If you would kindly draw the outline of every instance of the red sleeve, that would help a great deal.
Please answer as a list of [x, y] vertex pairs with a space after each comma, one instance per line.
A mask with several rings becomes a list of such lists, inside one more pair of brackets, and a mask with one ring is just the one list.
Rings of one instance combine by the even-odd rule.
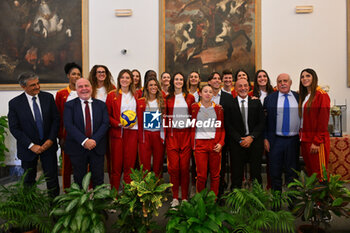
[[318, 145], [325, 142], [325, 137], [329, 137], [328, 126], [329, 119], [330, 113], [330, 99], [327, 93], [320, 92], [317, 96], [317, 100], [315, 102], [316, 106], [314, 107], [319, 109], [316, 112], [313, 105], [312, 103], [311, 110], [312, 111], [315, 111], [316, 115], [315, 113], [314, 117], [314, 120], [317, 121], [317, 129], [313, 141], [314, 144]]
[[[198, 103], [193, 103], [191, 106], [192, 111], [189, 113], [191, 114], [191, 118], [192, 120], [197, 118], [198, 113], [199, 111], [199, 107]], [[195, 144], [195, 139], [196, 127], [191, 127], [190, 133], [191, 143], [192, 149], [196, 149], [194, 148]]]
[[218, 140], [219, 140], [218, 143], [222, 146], [224, 146], [225, 142], [225, 136], [224, 121], [223, 108], [220, 106], [218, 106], [217, 115], [217, 120], [221, 121], [221, 127], [217, 129], [217, 133], [219, 133]]
[[188, 113], [191, 114], [192, 110], [192, 104], [195, 103], [195, 98], [192, 94], [188, 94], [187, 96], [188, 102], [187, 100], [188, 106]]
[[145, 98], [143, 97], [137, 100], [137, 107], [136, 114], [137, 112], [137, 117], [139, 132], [143, 130], [143, 114], [145, 110], [146, 106]]
[[116, 97], [115, 92], [111, 92], [107, 95], [106, 104], [109, 116], [110, 124], [112, 127], [117, 128], [119, 127], [120, 121], [119, 117], [116, 117], [116, 113], [115, 108], [117, 107], [116, 104], [116, 100], [115, 102]]

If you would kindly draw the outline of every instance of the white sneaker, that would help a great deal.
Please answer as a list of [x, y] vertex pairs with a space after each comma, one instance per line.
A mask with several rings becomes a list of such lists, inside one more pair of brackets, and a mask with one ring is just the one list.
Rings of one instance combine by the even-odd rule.
[[188, 200], [187, 199], [183, 199], [182, 202], [188, 202]]
[[172, 208], [173, 208], [179, 205], [180, 204], [178, 199], [176, 199], [174, 198], [171, 202], [170, 204]]

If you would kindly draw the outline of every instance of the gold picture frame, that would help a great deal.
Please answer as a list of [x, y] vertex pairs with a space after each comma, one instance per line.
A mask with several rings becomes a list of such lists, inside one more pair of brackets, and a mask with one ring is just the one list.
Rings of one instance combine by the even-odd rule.
[[[226, 5], [221, 7], [226, 9], [218, 9], [219, 5], [211, 6], [211, 2], [207, 0], [174, 0], [170, 1], [160, 0], [159, 3], [159, 72], [161, 73], [165, 71], [171, 73], [180, 71], [186, 74], [192, 71], [198, 71], [201, 75], [202, 81], [207, 81], [205, 76], [214, 71], [220, 72], [224, 69], [228, 69], [234, 72], [240, 68], [246, 69], [252, 78], [256, 70], [261, 69], [261, 0], [245, 1], [236, 1], [232, 0], [224, 1]], [[220, 29], [215, 31], [214, 36], [207, 36], [212, 32], [203, 30], [204, 27], [210, 28], [213, 24], [221, 26], [224, 32], [224, 27], [232, 33], [220, 37]], [[212, 12], [215, 11], [215, 15], [208, 16], [205, 8]], [[215, 22], [209, 22], [208, 17], [215, 18]], [[243, 4], [239, 13], [237, 4]], [[237, 12], [230, 14], [235, 6]], [[250, 39], [251, 47], [249, 52], [248, 43]], [[209, 41], [205, 45], [203, 40]], [[221, 22], [217, 23], [216, 19], [221, 20]], [[230, 11], [226, 10], [231, 5]], [[227, 18], [223, 18], [226, 13]], [[238, 58], [243, 58], [237, 62]], [[242, 14], [239, 16], [233, 14]]]
[[[89, 23], [88, 10], [88, 0], [64, 0], [60, 1], [46, 1], [42, 3], [41, 1], [2, 1], [1, 11], [0, 17], [5, 20], [12, 20], [10, 27], [0, 28], [0, 43], [1, 47], [0, 52], [0, 90], [22, 90], [17, 81], [17, 77], [20, 72], [31, 71], [37, 73], [40, 79], [41, 89], [46, 90], [57, 90], [66, 86], [68, 82], [63, 70], [65, 63], [74, 61], [82, 65], [83, 71], [83, 76], [86, 78], [89, 72], [88, 27]], [[20, 15], [15, 13], [22, 12], [22, 18], [11, 18], [11, 15]]]

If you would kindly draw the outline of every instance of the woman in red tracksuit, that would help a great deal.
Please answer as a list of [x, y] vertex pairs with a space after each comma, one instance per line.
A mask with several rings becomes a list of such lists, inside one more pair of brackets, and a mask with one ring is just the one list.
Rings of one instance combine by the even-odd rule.
[[317, 74], [313, 69], [307, 68], [302, 71], [300, 76], [299, 95], [299, 115], [302, 117], [300, 134], [301, 146], [301, 151], [306, 167], [308, 175], [315, 173], [317, 173], [319, 179], [322, 179], [322, 166], [328, 167], [330, 147], [330, 139], [328, 129], [328, 124], [330, 112], [330, 99], [327, 93], [317, 86], [318, 80]]
[[160, 77], [159, 80], [159, 81], [161, 85], [162, 91], [165, 96], [168, 95], [169, 88], [170, 84], [171, 76], [168, 72], [163, 72]]
[[136, 69], [134, 69], [130, 72], [132, 72], [133, 78], [132, 76], [134, 84], [136, 93], [137, 93], [137, 98], [141, 98], [142, 96], [142, 92], [143, 90], [141, 82], [141, 73]]
[[195, 98], [195, 102], [198, 102], [199, 100], [199, 93], [200, 83], [201, 81], [199, 73], [195, 71], [193, 71], [189, 74], [188, 78], [187, 83], [188, 90], [190, 94], [191, 93]]
[[[165, 112], [165, 101], [161, 89], [160, 85], [156, 77], [149, 77], [145, 83], [144, 92], [144, 97], [138, 99], [137, 109], [138, 127], [139, 153], [139, 157], [140, 165], [143, 164], [143, 169], [149, 171], [153, 170], [157, 177], [161, 177], [162, 173], [162, 168], [164, 156], [164, 142], [165, 137], [164, 130], [162, 126], [162, 116]], [[154, 128], [150, 127], [146, 129], [144, 127], [144, 111], [153, 112], [158, 112], [160, 116], [159, 126], [157, 121], [149, 122], [158, 125], [154, 125]], [[152, 154], [153, 156], [153, 169], [151, 169]]]
[[82, 68], [77, 64], [73, 62], [71, 63], [67, 63], [64, 68], [66, 75], [69, 80], [69, 84], [67, 87], [60, 90], [56, 93], [55, 103], [60, 114], [60, 127], [58, 135], [60, 147], [61, 147], [62, 161], [62, 182], [63, 190], [71, 186], [71, 181], [72, 167], [71, 162], [69, 156], [64, 152], [64, 148], [66, 133], [63, 122], [64, 106], [66, 102], [78, 97], [75, 86], [76, 81], [81, 78]]
[[191, 153], [190, 132], [190, 128], [186, 123], [191, 120], [190, 114], [191, 112], [191, 106], [195, 101], [194, 96], [188, 93], [186, 86], [186, 81], [184, 75], [180, 73], [177, 73], [171, 78], [169, 90], [169, 94], [166, 98], [166, 118], [164, 127], [167, 127], [166, 147], [167, 151], [167, 156], [168, 172], [170, 176], [170, 182], [174, 185], [172, 186], [173, 198], [171, 205], [173, 207], [179, 205], [179, 186], [181, 186], [182, 200], [188, 200], [189, 178], [189, 168]]
[[121, 113], [127, 110], [133, 110], [136, 114], [137, 103], [131, 70], [125, 69], [120, 71], [117, 81], [117, 89], [110, 92], [107, 96], [106, 104], [109, 114], [110, 125], [111, 125], [109, 132], [110, 142], [111, 170], [110, 181], [112, 187], [119, 189], [121, 175], [124, 173], [124, 180], [127, 184], [131, 182], [130, 176], [131, 168], [134, 168], [136, 159], [137, 151], [138, 125], [136, 124], [131, 127], [123, 127], [120, 122], [120, 117]]
[[207, 85], [201, 88], [200, 93], [200, 102], [192, 105], [192, 119], [196, 119], [196, 123], [207, 121], [218, 123], [217, 128], [211, 126], [204, 126], [200, 127], [197, 123], [197, 127], [192, 128], [191, 137], [192, 146], [194, 153], [197, 169], [197, 176], [196, 189], [198, 193], [205, 188], [207, 179], [208, 165], [210, 174], [211, 182], [210, 181], [211, 189], [218, 196], [220, 175], [221, 157], [221, 150], [224, 144], [225, 136], [223, 110], [220, 105], [215, 105], [215, 103], [211, 101], [213, 94], [212, 88]]

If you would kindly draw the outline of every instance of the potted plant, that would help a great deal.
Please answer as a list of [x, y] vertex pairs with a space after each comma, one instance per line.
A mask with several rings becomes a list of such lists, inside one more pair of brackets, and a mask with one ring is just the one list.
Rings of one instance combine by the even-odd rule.
[[95, 189], [89, 189], [91, 175], [91, 171], [84, 176], [82, 183], [82, 189], [77, 183], [73, 183], [70, 188], [66, 189], [66, 193], [54, 199], [55, 206], [50, 215], [56, 216], [58, 219], [52, 231], [53, 233], [60, 232], [82, 232], [86, 233], [91, 232], [95, 232], [99, 233], [105, 232], [105, 226], [104, 222], [107, 217], [107, 210], [111, 208], [116, 195], [115, 190], [110, 190], [108, 183], [97, 186]]
[[0, 119], [0, 167], [4, 167], [5, 165], [4, 160], [5, 162], [5, 152], [7, 152], [9, 151], [5, 144], [5, 138], [7, 134], [6, 128], [7, 130], [8, 126], [7, 116], [1, 116]]
[[343, 216], [348, 217], [350, 216], [350, 208], [347, 206], [350, 201], [350, 191], [343, 185], [349, 181], [342, 181], [340, 175], [332, 175], [328, 176], [326, 169], [323, 166], [323, 176], [321, 180], [318, 179], [316, 173], [309, 177], [302, 170], [299, 174], [299, 178], [297, 178], [287, 186], [295, 191], [295, 197], [293, 213], [298, 217], [302, 217], [303, 221], [308, 221], [313, 225], [304, 225], [299, 227], [299, 232], [326, 232], [319, 227], [322, 223], [326, 230], [328, 229], [332, 213], [339, 217]]
[[116, 221], [113, 227], [118, 229], [118, 232], [123, 232], [127, 233], [134, 232], [142, 233], [151, 231], [157, 227], [155, 223], [152, 220], [152, 216], [159, 216], [158, 210], [167, 199], [166, 194], [166, 190], [172, 186], [172, 184], [165, 183], [161, 183], [161, 180], [152, 172], [143, 171], [143, 166], [141, 165], [140, 169], [132, 169], [130, 176], [132, 180], [130, 184], [124, 184], [124, 189], [121, 195], [117, 197], [116, 207], [120, 212]]
[[170, 218], [167, 224], [166, 228], [168, 233], [183, 232], [229, 232], [228, 225], [224, 223], [231, 223], [232, 218], [231, 214], [226, 211], [223, 207], [219, 206], [216, 202], [216, 196], [214, 192], [205, 189], [198, 193], [194, 195], [188, 202], [183, 202], [178, 206], [169, 210], [166, 215]]
[[50, 208], [51, 199], [48, 194], [47, 190], [41, 190], [38, 186], [46, 182], [43, 175], [31, 186], [24, 184], [24, 181], [27, 171], [17, 183], [7, 186], [8, 187], [2, 186], [0, 190], [0, 218], [6, 221], [0, 225], [0, 229], [7, 231], [11, 228], [15, 228], [22, 232], [36, 229], [40, 232], [45, 233], [50, 233], [54, 224], [47, 213], [49, 212]]
[[235, 189], [230, 193], [223, 197], [226, 201], [226, 205], [231, 211], [233, 218], [231, 222], [233, 228], [233, 232], [257, 232], [255, 233], [264, 232], [294, 232], [294, 223], [295, 217], [288, 211], [283, 210], [281, 209], [291, 202], [290, 196], [291, 192], [268, 191], [263, 189], [261, 185], [256, 181], [253, 182], [252, 190], [242, 189]]

